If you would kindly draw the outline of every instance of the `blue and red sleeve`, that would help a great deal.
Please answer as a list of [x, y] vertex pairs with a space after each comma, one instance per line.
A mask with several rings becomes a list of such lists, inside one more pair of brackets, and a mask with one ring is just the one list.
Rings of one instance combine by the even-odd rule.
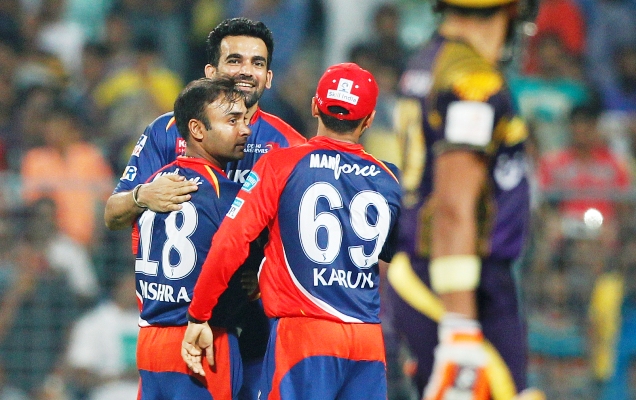
[[256, 239], [263, 230], [274, 218], [277, 211], [279, 198], [291, 169], [285, 171], [273, 167], [267, 154], [261, 158], [255, 165], [250, 175], [250, 184], [245, 184], [236, 197], [232, 206], [212, 240], [211, 248], [202, 267], [200, 275], [195, 286], [192, 300], [188, 313], [197, 320], [209, 320], [212, 315], [212, 310], [217, 303], [220, 296], [225, 290], [232, 275], [242, 265], [249, 253], [249, 244]]

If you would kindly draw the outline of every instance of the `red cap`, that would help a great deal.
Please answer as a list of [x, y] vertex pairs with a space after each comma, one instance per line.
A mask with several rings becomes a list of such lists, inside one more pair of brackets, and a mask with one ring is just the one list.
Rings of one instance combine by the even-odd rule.
[[[341, 63], [328, 68], [319, 81], [317, 88], [315, 97], [318, 108], [323, 113], [341, 120], [359, 120], [371, 114], [375, 108], [379, 90], [376, 81], [371, 73], [361, 68], [356, 63]], [[330, 106], [338, 106], [343, 108], [348, 112], [344, 113], [337, 113], [329, 111]]]

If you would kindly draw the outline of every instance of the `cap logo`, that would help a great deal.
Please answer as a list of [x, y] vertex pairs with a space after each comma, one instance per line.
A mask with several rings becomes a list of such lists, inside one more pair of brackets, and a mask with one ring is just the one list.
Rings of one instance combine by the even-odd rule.
[[329, 99], [333, 99], [342, 101], [353, 105], [357, 105], [359, 97], [350, 93], [353, 87], [353, 81], [347, 79], [341, 78], [338, 83], [338, 87], [337, 90], [329, 89], [326, 97]]

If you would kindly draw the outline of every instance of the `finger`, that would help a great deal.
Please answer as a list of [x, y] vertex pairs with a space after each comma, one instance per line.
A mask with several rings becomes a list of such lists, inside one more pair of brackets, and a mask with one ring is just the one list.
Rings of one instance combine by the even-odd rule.
[[213, 367], [215, 363], [214, 360], [214, 355], [213, 346], [211, 346], [206, 349], [206, 357], [208, 364], [212, 367]]
[[171, 174], [167, 175], [163, 175], [163, 176], [172, 181], [177, 182], [184, 181], [185, 179], [185, 177], [181, 175]]
[[203, 359], [199, 356], [197, 357], [192, 357], [191, 362], [192, 366], [191, 369], [193, 373], [198, 374], [202, 376], [206, 376], [201, 360]]
[[175, 204], [180, 204], [190, 200], [192, 196], [189, 194], [185, 194], [183, 195], [178, 195], [171, 197], [170, 201]]

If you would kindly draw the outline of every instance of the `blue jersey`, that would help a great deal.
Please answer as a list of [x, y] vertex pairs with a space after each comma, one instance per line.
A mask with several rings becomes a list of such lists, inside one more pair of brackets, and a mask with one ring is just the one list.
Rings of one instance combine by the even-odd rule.
[[[145, 183], [152, 174], [162, 167], [172, 162], [180, 155], [185, 155], [186, 142], [178, 133], [173, 113], [169, 112], [159, 117], [149, 125], [139, 139], [132, 153], [129, 161], [115, 189], [115, 193], [132, 190], [137, 184]], [[253, 166], [260, 157], [272, 149], [284, 148], [304, 143], [306, 139], [278, 117], [257, 109], [250, 121], [250, 126], [252, 133], [249, 137], [245, 149], [245, 157], [239, 161], [229, 163], [226, 171], [231, 179], [242, 184]]]
[[[199, 185], [199, 190], [193, 193], [191, 200], [184, 203], [182, 210], [166, 213], [157, 213], [147, 209], [138, 217], [134, 230], [138, 232], [140, 238], [132, 245], [136, 251], [135, 271], [137, 278], [137, 294], [140, 304], [140, 326], [174, 326], [187, 324], [186, 314], [201, 267], [210, 247], [212, 237], [216, 232], [223, 218], [229, 209], [241, 185], [229, 180], [223, 171], [202, 159], [185, 157], [179, 157], [176, 161], [162, 168], [154, 177], [166, 174], [178, 174]], [[235, 293], [229, 301], [237, 308], [243, 303], [247, 303], [247, 295], [241, 290], [239, 282], [227, 291]], [[219, 321], [228, 315], [219, 315]]]
[[219, 294], [223, 292], [227, 280], [247, 256], [248, 244], [267, 226], [270, 233], [259, 280], [265, 312], [271, 317], [312, 317], [341, 322], [358, 322], [379, 323], [379, 260], [391, 260], [396, 237], [394, 228], [399, 216], [401, 193], [396, 167], [379, 161], [364, 151], [361, 146], [323, 137], [314, 137], [306, 144], [274, 153], [259, 161], [243, 186], [216, 237], [197, 286], [190, 312], [196, 318], [206, 319]]

